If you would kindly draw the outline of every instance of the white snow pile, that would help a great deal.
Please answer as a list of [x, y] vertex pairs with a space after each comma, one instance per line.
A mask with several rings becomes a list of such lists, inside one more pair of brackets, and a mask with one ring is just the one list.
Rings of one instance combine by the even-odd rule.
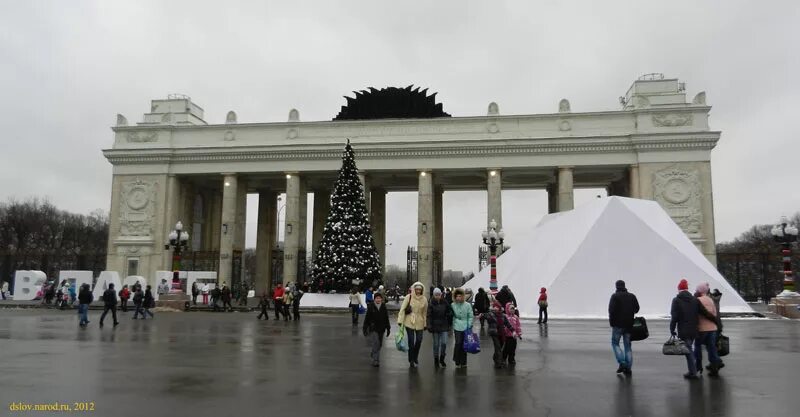
[[[550, 317], [607, 317], [609, 297], [615, 290], [615, 282], [620, 279], [624, 280], [629, 291], [637, 296], [641, 309], [639, 314], [647, 316], [667, 316], [680, 279], [687, 278], [692, 292], [698, 283], [708, 282], [711, 289], [717, 288], [722, 292], [721, 307], [722, 312], [752, 312], [751, 308], [727, 282], [662, 208], [657, 202], [619, 197], [610, 197], [597, 200], [572, 210], [545, 216], [528, 237], [513, 243], [513, 247], [498, 258], [498, 286], [508, 285], [516, 297], [521, 317], [538, 317], [538, 298], [541, 286], [547, 288]], [[463, 286], [477, 292], [478, 287], [489, 288], [489, 268], [485, 268]]]

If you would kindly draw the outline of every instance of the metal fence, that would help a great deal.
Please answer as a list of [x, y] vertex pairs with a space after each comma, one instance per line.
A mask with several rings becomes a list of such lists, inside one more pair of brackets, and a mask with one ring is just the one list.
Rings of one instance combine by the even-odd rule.
[[[752, 302], [760, 301], [765, 303], [782, 291], [783, 274], [782, 257], [779, 253], [771, 253], [765, 252], [755, 253], [733, 252], [722, 252], [717, 254], [717, 269], [745, 300]], [[796, 257], [793, 261], [793, 270], [797, 271], [800, 261]]]

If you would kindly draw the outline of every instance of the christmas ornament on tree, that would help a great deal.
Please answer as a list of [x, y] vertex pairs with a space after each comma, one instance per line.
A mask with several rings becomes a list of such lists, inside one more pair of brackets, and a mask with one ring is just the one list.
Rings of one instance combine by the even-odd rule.
[[325, 292], [334, 289], [338, 292], [347, 290], [356, 282], [369, 286], [375, 281], [381, 282], [381, 262], [375, 246], [367, 213], [364, 191], [358, 173], [353, 150], [348, 139], [342, 158], [342, 164], [331, 198], [330, 211], [323, 230], [322, 238], [316, 252], [312, 273], [314, 284]]

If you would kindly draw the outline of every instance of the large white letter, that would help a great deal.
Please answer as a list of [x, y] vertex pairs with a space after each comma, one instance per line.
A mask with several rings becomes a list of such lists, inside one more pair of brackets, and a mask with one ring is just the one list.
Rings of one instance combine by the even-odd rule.
[[95, 300], [101, 300], [103, 293], [109, 286], [109, 284], [113, 284], [115, 291], [115, 296], [119, 298], [117, 294], [121, 288], [121, 284], [120, 279], [118, 272], [114, 271], [102, 271], [99, 276], [96, 283], [94, 288], [93, 293]]
[[75, 293], [78, 294], [80, 290], [80, 286], [83, 284], [88, 284], [91, 288], [93, 281], [93, 271], [75, 271], [69, 270], [63, 271], [63, 270], [59, 272], [59, 283], [64, 280], [67, 280], [70, 284], [71, 287], [75, 289]]
[[46, 282], [46, 275], [41, 271], [19, 270], [15, 273], [14, 289], [13, 300], [33, 300], [35, 297], [38, 290]]

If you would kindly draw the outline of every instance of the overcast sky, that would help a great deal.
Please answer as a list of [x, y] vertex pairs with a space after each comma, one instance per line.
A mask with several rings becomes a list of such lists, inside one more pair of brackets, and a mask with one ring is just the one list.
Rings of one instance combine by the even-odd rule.
[[[111, 167], [100, 151], [111, 146], [115, 114], [122, 113], [135, 124], [149, 108], [149, 101], [176, 92], [190, 95], [205, 111], [206, 122], [223, 123], [227, 110], [236, 110], [240, 122], [285, 121], [290, 108], [299, 109], [302, 120], [329, 120], [337, 113], [346, 93], [367, 87], [419, 85], [436, 92], [446, 111], [455, 116], [484, 115], [489, 102], [496, 101], [502, 114], [555, 113], [559, 99], [569, 98], [573, 111], [618, 110], [618, 99], [639, 75], [657, 71], [686, 83], [688, 97], [706, 90], [711, 109], [710, 127], [723, 135], [712, 156], [717, 241], [730, 240], [754, 223], [768, 223], [800, 210], [799, 171], [800, 140], [795, 123], [800, 112], [800, 53], [800, 3], [793, 1], [658, 2], [464, 1], [256, 1], [252, 2], [152, 1], [0, 1], [0, 126], [4, 138], [0, 157], [0, 199], [45, 196], [62, 209], [83, 213], [110, 207]], [[481, 192], [445, 192], [445, 268], [474, 270], [481, 226], [485, 220], [486, 194]], [[416, 198], [414, 193], [391, 193], [388, 198], [388, 263], [405, 264], [405, 246], [415, 245]], [[509, 242], [534, 225], [547, 210], [544, 191], [503, 192], [503, 214]], [[598, 190], [583, 190], [576, 197], [578, 203], [594, 198]], [[251, 204], [248, 221], [255, 225], [255, 204]], [[253, 229], [247, 241], [255, 242]]]

